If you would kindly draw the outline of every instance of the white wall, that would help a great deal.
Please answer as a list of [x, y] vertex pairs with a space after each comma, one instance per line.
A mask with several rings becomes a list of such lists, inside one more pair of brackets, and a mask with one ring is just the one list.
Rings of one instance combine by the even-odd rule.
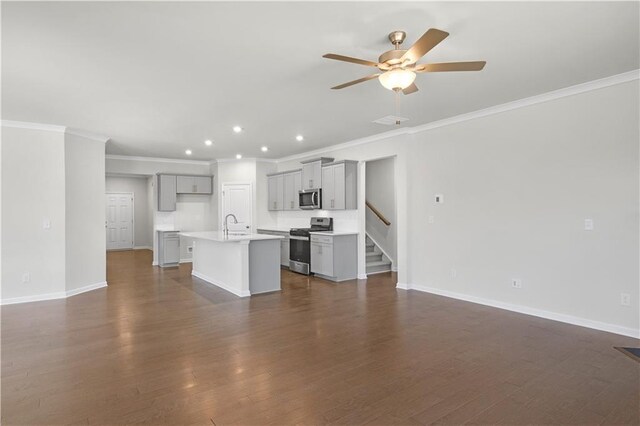
[[[1, 298], [3, 302], [9, 299], [23, 298], [65, 292], [65, 173], [64, 132], [58, 132], [14, 128], [2, 126], [1, 156], [2, 164], [2, 256]], [[23, 274], [30, 274], [30, 282], [22, 283]], [[43, 229], [44, 221], [50, 222], [50, 229]]]
[[[389, 137], [366, 143], [340, 146], [310, 153], [305, 158], [331, 156], [337, 159], [368, 160], [397, 155], [395, 173], [397, 202], [399, 286], [434, 292], [630, 335], [639, 335], [639, 182], [638, 145], [639, 138], [638, 81], [636, 76], [631, 81], [594, 84], [589, 87], [570, 88], [563, 93], [508, 105], [404, 132], [393, 132]], [[277, 224], [286, 225], [318, 212], [278, 212]], [[290, 158], [278, 164], [278, 170], [297, 169], [301, 158]], [[620, 306], [620, 292], [631, 295], [631, 306]], [[583, 231], [585, 218], [593, 218], [595, 231]], [[444, 193], [445, 204], [435, 205], [432, 200], [435, 193]], [[511, 289], [511, 278], [522, 279], [523, 289]], [[363, 230], [364, 215], [359, 211], [356, 226]], [[341, 219], [349, 212], [332, 212], [332, 216]], [[428, 215], [434, 215], [434, 224], [427, 222]]]
[[[409, 186], [410, 236], [410, 284], [617, 325], [631, 329], [639, 329], [638, 175], [638, 80], [417, 134], [410, 146], [408, 169], [417, 173]], [[620, 293], [631, 294], [632, 307], [620, 306]], [[432, 199], [435, 192], [444, 194], [445, 203], [437, 206]], [[595, 231], [584, 231], [585, 218], [594, 219]], [[511, 278], [522, 279], [523, 289], [511, 289]], [[433, 215], [436, 223], [428, 224], [424, 219], [425, 215]], [[456, 279], [451, 276], [451, 268], [458, 270]]]
[[105, 226], [105, 143], [70, 134], [65, 134], [65, 167], [66, 237], [65, 241], [66, 253], [66, 292], [90, 285], [99, 285], [106, 282], [106, 258], [105, 247], [106, 243]]
[[142, 176], [115, 176], [111, 175], [106, 177], [106, 192], [121, 192], [134, 194], [134, 246], [140, 248], [151, 248], [153, 243], [153, 225], [152, 212], [148, 209], [151, 205], [149, 201], [149, 183], [150, 177]]
[[397, 226], [396, 215], [395, 190], [395, 171], [394, 169], [395, 157], [366, 162], [366, 199], [374, 205], [392, 224], [386, 226], [368, 207], [365, 211], [366, 217], [366, 231], [370, 236], [389, 257], [394, 264], [397, 257], [396, 250], [396, 230]]
[[2, 203], [5, 208], [2, 215], [2, 261], [1, 300], [3, 304], [63, 297], [80, 291], [105, 285], [106, 269], [104, 248], [105, 240], [104, 221], [105, 217], [104, 196], [104, 142], [67, 133], [64, 127], [16, 123], [8, 124], [2, 123]]

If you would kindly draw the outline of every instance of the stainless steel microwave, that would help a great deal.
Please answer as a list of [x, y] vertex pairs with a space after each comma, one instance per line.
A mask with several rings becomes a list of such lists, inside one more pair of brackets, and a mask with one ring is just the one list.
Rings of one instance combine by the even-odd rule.
[[300, 209], [305, 209], [309, 210], [314, 209], [322, 209], [322, 204], [321, 189], [311, 189], [299, 191], [299, 205]]

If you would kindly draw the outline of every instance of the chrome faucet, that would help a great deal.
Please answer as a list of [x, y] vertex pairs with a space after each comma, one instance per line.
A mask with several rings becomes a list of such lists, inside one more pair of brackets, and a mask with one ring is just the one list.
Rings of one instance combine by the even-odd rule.
[[227, 214], [224, 221], [224, 231], [223, 229], [224, 235], [228, 235], [229, 230], [228, 229], [228, 218], [231, 216], [233, 219], [235, 224], [239, 223], [235, 215], [233, 214]]

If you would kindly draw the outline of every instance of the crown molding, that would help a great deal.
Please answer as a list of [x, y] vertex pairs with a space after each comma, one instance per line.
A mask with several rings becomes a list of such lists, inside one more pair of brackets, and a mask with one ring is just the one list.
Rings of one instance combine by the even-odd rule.
[[32, 130], [48, 131], [52, 132], [69, 134], [105, 143], [111, 138], [80, 129], [71, 128], [64, 126], [55, 125], [39, 123], [7, 120], [2, 120], [1, 123], [2, 127], [27, 129]]
[[631, 71], [567, 87], [538, 95], [513, 101], [428, 123], [412, 127], [405, 127], [321, 148], [281, 158], [275, 161], [279, 163], [296, 160], [302, 160], [335, 151], [377, 141], [399, 135], [413, 134], [496, 114], [558, 99], [640, 79], [640, 69]]
[[381, 140], [395, 136], [407, 134], [409, 133], [409, 127], [396, 129], [349, 141], [301, 153], [292, 155], [275, 160], [278, 163], [296, 160], [302, 160], [311, 159], [320, 155], [333, 151], [348, 148]]
[[16, 121], [6, 120], [2, 120], [1, 123], [2, 127], [17, 128], [33, 130], [37, 130], [54, 132], [63, 133], [66, 131], [66, 127], [62, 126], [47, 124], [28, 122]]
[[111, 139], [106, 136], [94, 133], [80, 129], [72, 128], [66, 128], [66, 134], [69, 134], [88, 139], [100, 142], [105, 143]]
[[230, 163], [234, 162], [251, 161], [259, 162], [274, 163], [274, 164], [279, 162], [280, 160], [273, 159], [257, 158], [255, 157], [245, 158], [244, 157], [240, 159], [232, 158], [222, 158], [214, 160], [212, 160], [212, 163]]
[[199, 165], [210, 165], [215, 162], [215, 160], [211, 161], [203, 160], [194, 160], [178, 159], [155, 157], [129, 156], [125, 155], [116, 155], [108, 154], [104, 157], [108, 160], [114, 160], [137, 161], [149, 162], [172, 163], [186, 164]]

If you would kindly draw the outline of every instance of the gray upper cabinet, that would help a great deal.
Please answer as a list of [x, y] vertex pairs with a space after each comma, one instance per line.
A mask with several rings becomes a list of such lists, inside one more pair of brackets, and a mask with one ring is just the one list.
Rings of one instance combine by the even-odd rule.
[[273, 211], [278, 211], [284, 209], [284, 175], [280, 173], [281, 174], [268, 175], [268, 210]]
[[322, 183], [322, 168], [323, 164], [332, 162], [333, 158], [322, 157], [317, 159], [310, 160], [303, 162], [302, 173], [302, 189], [305, 190], [323, 188]]
[[288, 172], [284, 174], [284, 210], [299, 210], [299, 192], [302, 188], [302, 170], [296, 170], [298, 171]]
[[357, 209], [357, 161], [345, 161], [336, 162], [322, 165], [322, 208], [328, 210], [334, 210]]
[[190, 176], [179, 175], [177, 178], [177, 193], [182, 194], [212, 194], [212, 176]]
[[175, 175], [169, 175], [159, 174], [157, 183], [158, 197], [158, 211], [176, 211], [176, 206], [177, 193], [176, 188], [177, 181]]

